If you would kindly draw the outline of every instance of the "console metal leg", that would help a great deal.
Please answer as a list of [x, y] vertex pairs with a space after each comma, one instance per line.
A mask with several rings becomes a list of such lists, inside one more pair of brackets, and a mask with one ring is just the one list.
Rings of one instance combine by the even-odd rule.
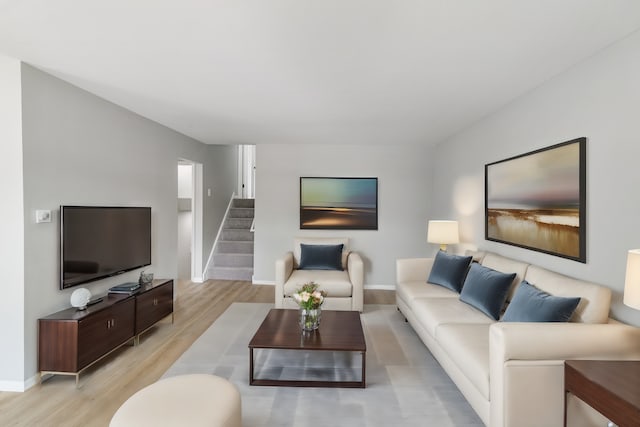
[[249, 383], [251, 386], [254, 382], [254, 355], [253, 348], [251, 348], [249, 349], [250, 355], [250, 379]]

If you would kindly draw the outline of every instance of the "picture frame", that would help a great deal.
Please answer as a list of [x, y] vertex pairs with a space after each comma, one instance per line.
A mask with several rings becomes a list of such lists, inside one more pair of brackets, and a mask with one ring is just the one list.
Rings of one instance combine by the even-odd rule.
[[586, 137], [582, 137], [485, 165], [485, 239], [541, 252], [586, 263]]
[[374, 177], [300, 177], [300, 229], [325, 229], [378, 230], [378, 179]]

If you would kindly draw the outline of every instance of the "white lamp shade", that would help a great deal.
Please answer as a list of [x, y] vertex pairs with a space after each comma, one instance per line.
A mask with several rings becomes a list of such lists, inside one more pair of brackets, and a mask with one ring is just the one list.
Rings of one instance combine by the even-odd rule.
[[625, 305], [636, 309], [640, 309], [640, 249], [633, 249], [628, 252], [625, 284], [623, 301]]
[[455, 244], [459, 243], [459, 230], [457, 221], [439, 220], [430, 220], [428, 223], [427, 240], [429, 243], [446, 244]]

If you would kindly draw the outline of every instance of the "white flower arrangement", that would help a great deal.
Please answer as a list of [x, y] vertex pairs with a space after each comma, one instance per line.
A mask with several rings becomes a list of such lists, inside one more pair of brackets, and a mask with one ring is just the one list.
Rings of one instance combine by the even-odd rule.
[[318, 309], [323, 303], [326, 296], [327, 295], [325, 291], [318, 290], [318, 284], [312, 281], [303, 285], [300, 289], [293, 294], [292, 297], [297, 303], [300, 307], [309, 310], [314, 309]]

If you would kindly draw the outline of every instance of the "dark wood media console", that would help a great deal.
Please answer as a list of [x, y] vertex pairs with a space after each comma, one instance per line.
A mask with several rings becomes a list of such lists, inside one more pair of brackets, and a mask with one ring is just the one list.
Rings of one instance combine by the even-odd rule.
[[151, 327], [160, 320], [172, 314], [172, 324], [173, 322], [173, 280], [154, 280], [151, 285], [146, 285], [143, 290], [135, 295], [136, 302], [135, 331], [136, 344], [138, 343], [140, 335]]
[[173, 280], [158, 279], [142, 287], [136, 294], [108, 294], [102, 301], [83, 310], [69, 308], [39, 319], [39, 369], [41, 378], [47, 374], [75, 375], [78, 386], [80, 372], [87, 368], [114, 350], [133, 340], [134, 345], [138, 344], [140, 335], [165, 317], [171, 315], [173, 320]]

